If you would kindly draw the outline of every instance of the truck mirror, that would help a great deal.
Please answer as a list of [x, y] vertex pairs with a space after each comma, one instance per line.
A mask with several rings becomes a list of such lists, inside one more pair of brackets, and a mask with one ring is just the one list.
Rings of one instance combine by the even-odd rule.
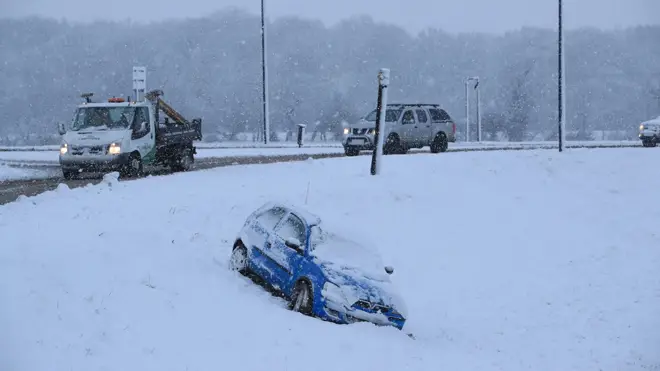
[[60, 135], [64, 135], [66, 133], [66, 129], [63, 123], [62, 122], [58, 122], [57, 124], [58, 128], [58, 132]]
[[143, 133], [147, 131], [147, 123], [144, 121], [140, 123], [137, 130], [136, 129], [136, 133]]

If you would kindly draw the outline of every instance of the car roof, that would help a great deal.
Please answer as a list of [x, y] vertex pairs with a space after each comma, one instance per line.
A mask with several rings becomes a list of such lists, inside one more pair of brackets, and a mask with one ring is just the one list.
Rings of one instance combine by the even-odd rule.
[[277, 207], [285, 209], [295, 214], [304, 220], [308, 226], [313, 226], [321, 224], [321, 218], [318, 216], [306, 210], [296, 206], [284, 202], [272, 201], [268, 201], [257, 210], [260, 212], [275, 208]]

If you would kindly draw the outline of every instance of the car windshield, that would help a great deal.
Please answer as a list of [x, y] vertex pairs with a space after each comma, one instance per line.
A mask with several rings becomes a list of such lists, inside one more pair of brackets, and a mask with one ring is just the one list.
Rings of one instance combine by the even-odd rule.
[[[386, 112], [386, 122], [397, 122], [403, 110], [399, 109], [387, 109]], [[376, 122], [377, 110], [373, 110], [372, 112], [368, 114], [365, 118], [366, 121], [369, 121]]]
[[76, 113], [74, 119], [71, 123], [70, 128], [71, 131], [77, 131], [84, 129], [94, 128], [96, 130], [108, 130], [127, 129], [133, 122], [136, 111], [136, 107], [80, 107]]
[[359, 270], [364, 277], [380, 281], [388, 279], [384, 273], [384, 265], [379, 255], [374, 251], [361, 244], [323, 229], [319, 225], [311, 227], [309, 240], [310, 244], [310, 254], [316, 258], [323, 264], [339, 269], [347, 273], [347, 271]]

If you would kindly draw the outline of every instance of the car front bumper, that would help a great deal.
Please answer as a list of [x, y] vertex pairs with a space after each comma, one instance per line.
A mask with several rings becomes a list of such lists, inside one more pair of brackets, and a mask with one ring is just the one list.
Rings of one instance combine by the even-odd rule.
[[107, 171], [115, 171], [120, 170], [129, 163], [130, 154], [126, 153], [115, 155], [60, 155], [59, 160], [62, 169], [66, 171], [98, 172]]
[[374, 141], [374, 137], [367, 135], [349, 135], [344, 139], [343, 144], [344, 148], [349, 148], [361, 150], [372, 150], [375, 148]]
[[374, 310], [363, 308], [359, 308], [354, 305], [350, 307], [335, 302], [326, 298], [324, 308], [327, 319], [340, 324], [349, 324], [359, 322], [369, 322], [379, 326], [392, 326], [397, 328], [401, 331], [406, 321], [404, 317], [398, 313], [392, 310], [386, 310], [383, 312], [378, 312]]

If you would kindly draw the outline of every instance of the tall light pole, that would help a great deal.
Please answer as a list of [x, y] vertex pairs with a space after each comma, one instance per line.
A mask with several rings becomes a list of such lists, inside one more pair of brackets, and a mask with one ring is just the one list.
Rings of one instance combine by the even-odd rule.
[[469, 101], [469, 86], [470, 82], [474, 81], [475, 83], [474, 90], [476, 91], [477, 107], [477, 126], [478, 142], [481, 142], [482, 138], [481, 111], [480, 97], [479, 82], [479, 77], [475, 76], [476, 77], [470, 77], [466, 79], [465, 84], [466, 106], [466, 141], [469, 141], [469, 134], [470, 136], [469, 127], [470, 106]]
[[564, 53], [563, 30], [563, 15], [562, 0], [558, 0], [558, 79], [558, 144], [559, 152], [562, 152], [565, 140], [565, 124], [566, 120], [565, 107], [565, 85], [564, 74], [565, 66]]
[[267, 58], [266, 55], [266, 36], [265, 13], [265, 7], [264, 0], [261, 0], [261, 25], [262, 47], [262, 90], [263, 94], [262, 98], [263, 108], [263, 126], [264, 144], [269, 144], [269, 115], [268, 92]]

